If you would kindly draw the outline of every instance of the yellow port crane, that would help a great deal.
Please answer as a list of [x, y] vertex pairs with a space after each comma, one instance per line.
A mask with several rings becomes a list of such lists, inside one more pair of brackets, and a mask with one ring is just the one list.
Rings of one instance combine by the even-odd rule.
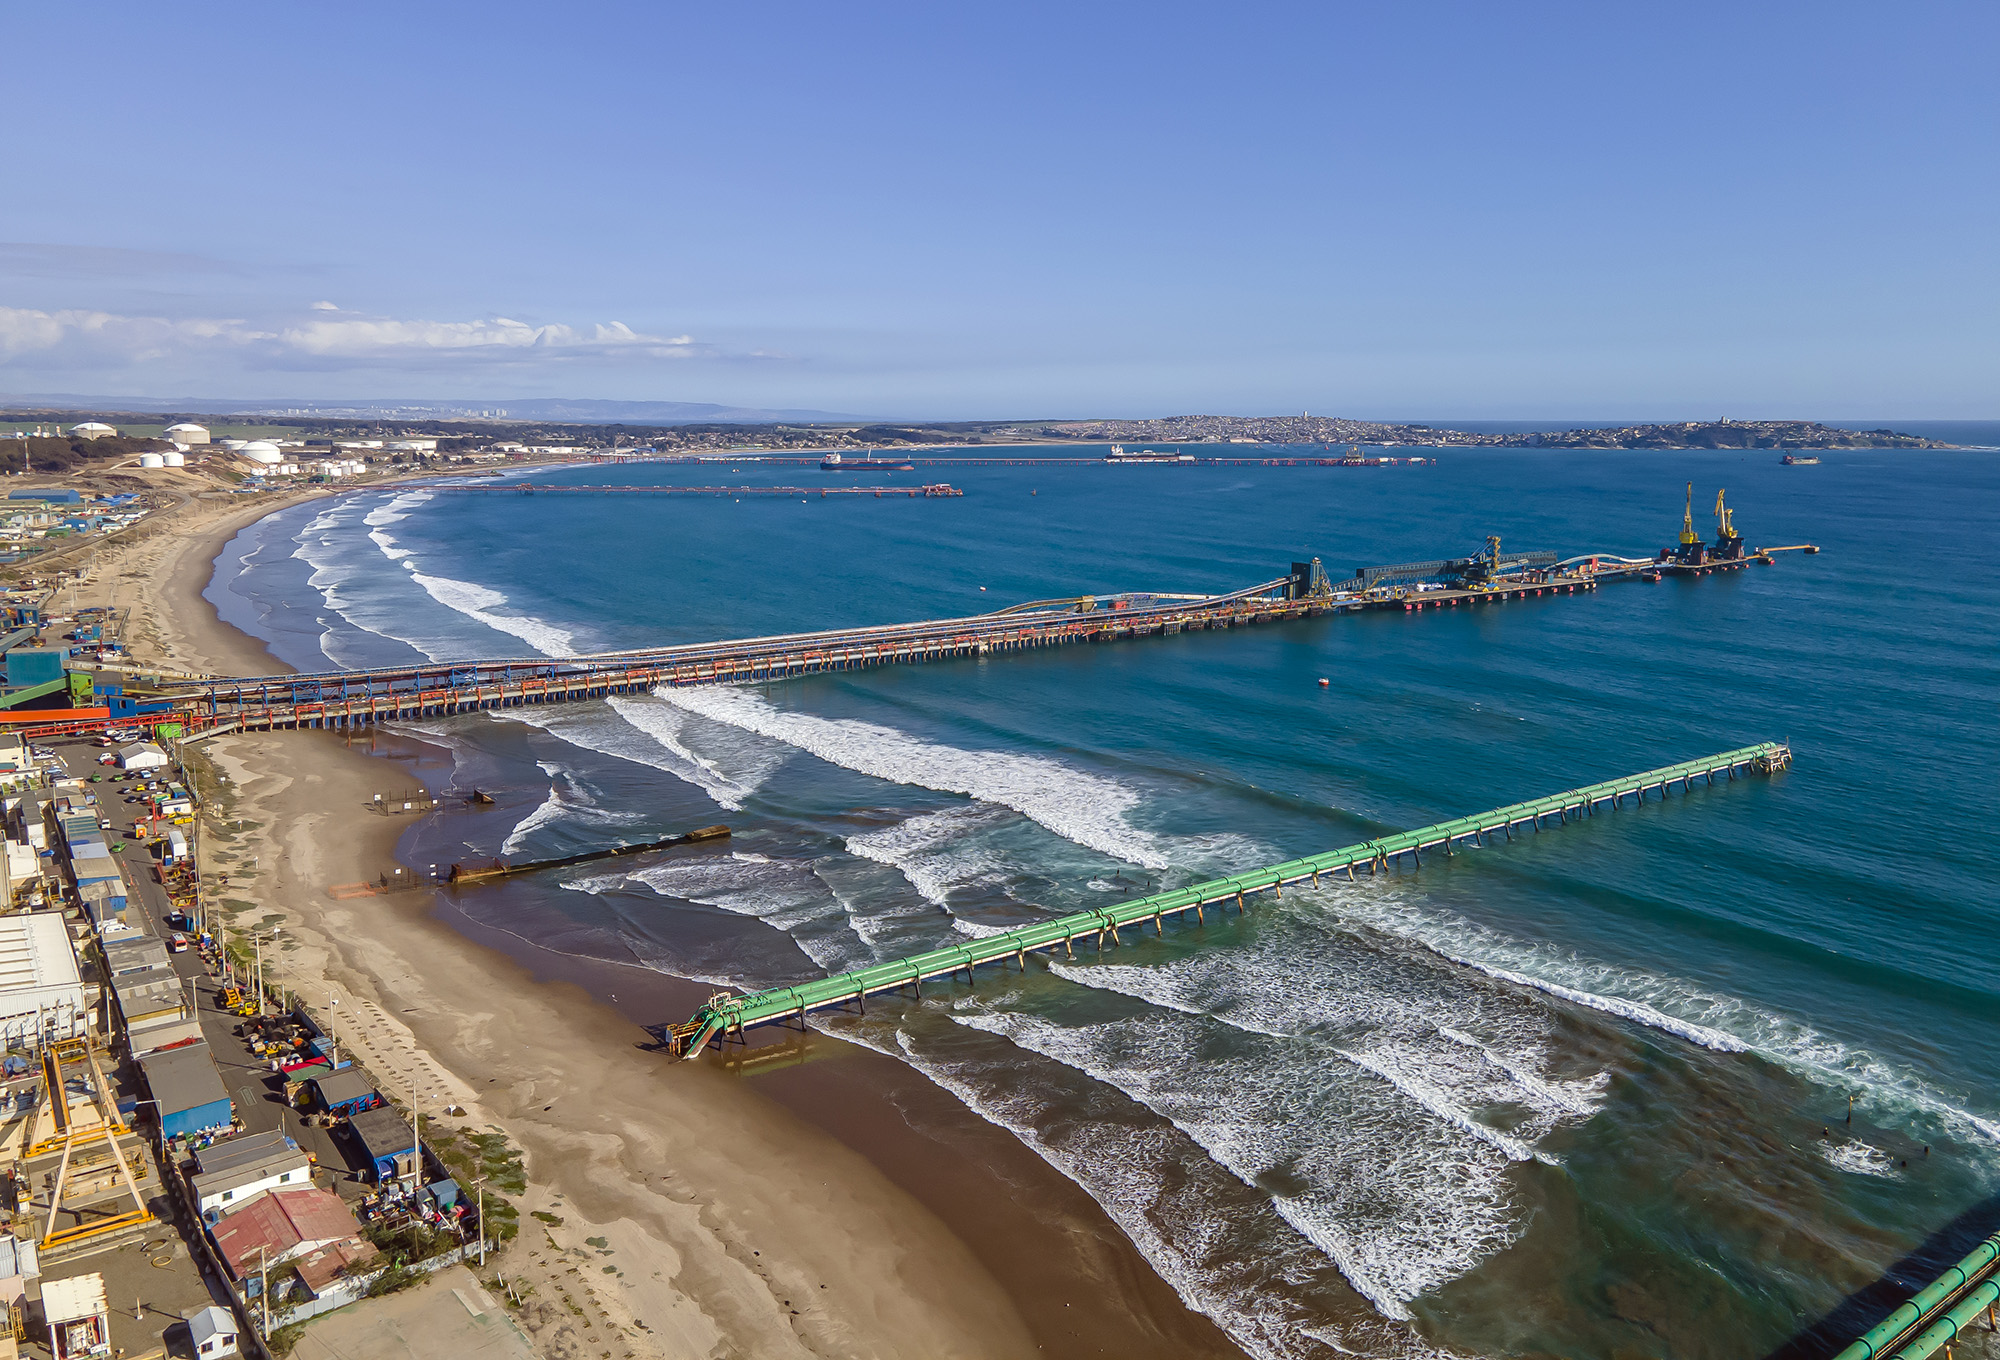
[[1700, 540], [1693, 529], [1692, 514], [1692, 484], [1690, 480], [1687, 484], [1686, 508], [1684, 514], [1684, 525], [1678, 540], [1684, 549], [1699, 544]]
[[1733, 512], [1726, 507], [1724, 499], [1725, 491], [1719, 487], [1715, 503], [1715, 513], [1718, 525], [1718, 543], [1736, 539], [1740, 537], [1733, 526]]

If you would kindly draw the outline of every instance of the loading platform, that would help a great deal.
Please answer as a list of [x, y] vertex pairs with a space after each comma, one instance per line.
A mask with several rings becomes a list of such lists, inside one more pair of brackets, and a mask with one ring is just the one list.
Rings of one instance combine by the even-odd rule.
[[969, 982], [978, 966], [1011, 962], [1025, 972], [1027, 953], [1061, 950], [1071, 959], [1080, 940], [1102, 951], [1107, 937], [1117, 946], [1120, 931], [1151, 923], [1163, 935], [1165, 918], [1184, 919], [1190, 912], [1203, 925], [1207, 906], [1245, 910], [1248, 896], [1269, 892], [1279, 899], [1285, 886], [1343, 874], [1352, 882], [1358, 869], [1384, 874], [1405, 856], [1418, 865], [1425, 850], [1450, 855], [1460, 841], [1483, 843], [1527, 825], [1538, 832], [1552, 816], [1558, 825], [1657, 791], [1663, 797], [1676, 784], [1684, 793], [1698, 780], [1735, 779], [1739, 772], [1771, 773], [1789, 766], [1792, 752], [1785, 744], [1766, 742], [1387, 836], [1247, 873], [1196, 884], [1042, 922], [992, 936], [812, 982], [740, 996], [717, 994], [687, 1022], [666, 1032], [667, 1046], [676, 1055], [692, 1059], [717, 1038], [741, 1039], [747, 1028], [776, 1023], [804, 1024], [804, 1016], [818, 1010], [864, 1005], [867, 996], [909, 990], [921, 996], [923, 982], [965, 974]]

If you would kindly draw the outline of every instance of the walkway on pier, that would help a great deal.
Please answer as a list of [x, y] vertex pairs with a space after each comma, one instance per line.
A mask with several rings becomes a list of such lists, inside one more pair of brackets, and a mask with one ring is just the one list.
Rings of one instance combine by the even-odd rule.
[[961, 618], [552, 658], [544, 657], [467, 661], [328, 672], [173, 681], [162, 686], [185, 700], [190, 725], [207, 731], [339, 726], [647, 692], [657, 687], [767, 681], [888, 664], [903, 664], [1073, 643], [1162, 634], [1310, 616], [1349, 606], [1334, 596], [1291, 597], [1294, 577], [1286, 576], [1227, 594], [1212, 596], [1119, 595], [1070, 597], [1032, 607]]
[[1061, 917], [1004, 933], [808, 983], [737, 997], [719, 994], [668, 1035], [671, 1051], [692, 1058], [718, 1036], [739, 1036], [751, 1026], [802, 1019], [809, 1011], [863, 1003], [868, 995], [912, 989], [920, 996], [923, 981], [965, 973], [969, 982], [977, 965], [1013, 961], [1025, 972], [1027, 952], [1061, 949], [1072, 959], [1076, 942], [1085, 939], [1101, 951], [1107, 936], [1117, 945], [1120, 930], [1151, 922], [1161, 934], [1165, 917], [1193, 913], [1200, 924], [1209, 905], [1245, 907], [1246, 895], [1268, 892], [1281, 898], [1283, 885], [1309, 881], [1317, 887], [1323, 875], [1344, 873], [1351, 882], [1359, 868], [1382, 873], [1405, 854], [1418, 864], [1426, 849], [1451, 854], [1455, 843], [1503, 835], [1511, 841], [1516, 827], [1526, 825], [1539, 831], [1547, 817], [1565, 825], [1572, 816], [1589, 816], [1602, 806], [1620, 807], [1627, 796], [1643, 801], [1646, 793], [1679, 785], [1684, 792], [1697, 780], [1734, 779], [1739, 770], [1769, 773], [1790, 764], [1791, 752], [1784, 744], [1767, 742], [1373, 840], [1271, 867]]

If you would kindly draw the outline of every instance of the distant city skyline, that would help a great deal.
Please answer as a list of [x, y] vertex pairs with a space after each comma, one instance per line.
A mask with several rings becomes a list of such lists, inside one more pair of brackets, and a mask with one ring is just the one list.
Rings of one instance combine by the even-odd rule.
[[477, 13], [116, 8], [114, 43], [103, 11], [13, 8], [0, 22], [12, 63], [0, 267], [0, 392], [306, 403], [407, 400], [493, 407], [546, 398], [682, 402], [932, 420], [1313, 412], [1385, 420], [1975, 419], [2000, 417], [2000, 261], [1990, 242], [2000, 110], [1984, 65], [2000, 34], [1993, 7], [1946, 3], [1911, 7], [1689, 4], [1651, 12], [1592, 6], [1016, 6], [990, 11], [784, 5], [724, 13], [621, 5], [563, 14], [504, 4]]

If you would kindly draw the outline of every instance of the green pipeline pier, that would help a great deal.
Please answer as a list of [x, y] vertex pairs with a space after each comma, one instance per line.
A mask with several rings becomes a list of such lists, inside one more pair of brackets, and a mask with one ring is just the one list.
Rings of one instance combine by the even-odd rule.
[[1989, 1331], [1994, 1329], [1996, 1306], [2000, 1306], [2000, 1234], [1982, 1241], [1969, 1254], [1838, 1354], [1837, 1360], [1924, 1360], [1948, 1348], [1977, 1321], [1984, 1320]]
[[1268, 892], [1281, 898], [1284, 885], [1308, 881], [1317, 886], [1322, 875], [1344, 873], [1351, 882], [1358, 867], [1381, 873], [1406, 854], [1419, 865], [1424, 850], [1451, 853], [1455, 843], [1503, 834], [1511, 841], [1515, 827], [1528, 825], [1539, 831], [1548, 817], [1562, 823], [1658, 790], [1663, 798], [1673, 784], [1685, 791], [1697, 780], [1734, 779], [1739, 771], [1769, 773], [1789, 765], [1792, 753], [1785, 744], [1767, 742], [1388, 836], [1248, 873], [1197, 884], [1067, 916], [813, 982], [741, 996], [716, 994], [687, 1023], [668, 1030], [666, 1043], [673, 1054], [693, 1059], [717, 1036], [739, 1038], [752, 1026], [796, 1020], [815, 1010], [865, 1002], [867, 995], [912, 989], [920, 995], [923, 981], [965, 973], [969, 981], [976, 966], [1013, 960], [1025, 972], [1027, 952], [1063, 949], [1072, 959], [1077, 940], [1092, 940], [1101, 952], [1106, 937], [1119, 944], [1119, 931], [1149, 922], [1162, 934], [1164, 918], [1193, 912], [1201, 922], [1209, 905], [1235, 906], [1241, 913], [1247, 895]]

